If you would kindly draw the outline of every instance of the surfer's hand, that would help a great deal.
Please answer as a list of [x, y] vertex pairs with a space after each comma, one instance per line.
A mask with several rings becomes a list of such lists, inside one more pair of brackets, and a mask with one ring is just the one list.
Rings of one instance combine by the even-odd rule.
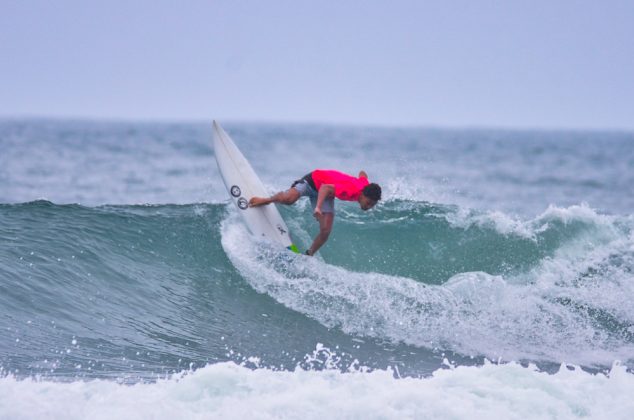
[[321, 218], [322, 214], [322, 212], [320, 208], [318, 207], [316, 207], [313, 214], [316, 219], [319, 220]]

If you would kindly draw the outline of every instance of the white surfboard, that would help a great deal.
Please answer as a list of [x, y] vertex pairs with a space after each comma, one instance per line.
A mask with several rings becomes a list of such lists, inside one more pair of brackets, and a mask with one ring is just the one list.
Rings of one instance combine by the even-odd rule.
[[262, 237], [279, 244], [295, 252], [299, 252], [297, 248], [292, 242], [288, 228], [274, 204], [253, 208], [248, 206], [249, 201], [253, 196], [264, 197], [270, 196], [261, 181], [247, 160], [240, 151], [229, 136], [215, 120], [213, 126], [213, 133], [214, 151], [219, 170], [230, 197], [237, 207], [250, 232], [255, 236]]

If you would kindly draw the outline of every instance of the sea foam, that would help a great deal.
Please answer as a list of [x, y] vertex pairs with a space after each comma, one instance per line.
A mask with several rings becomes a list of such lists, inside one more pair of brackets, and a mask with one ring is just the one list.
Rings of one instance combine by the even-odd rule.
[[[233, 264], [254, 289], [271, 296], [284, 305], [318, 321], [326, 327], [340, 329], [347, 334], [405, 343], [433, 350], [440, 349], [476, 356], [482, 355], [493, 359], [545, 361], [552, 363], [569, 362], [587, 366], [607, 367], [615, 360], [633, 361], [634, 347], [628, 327], [634, 320], [628, 296], [633, 296], [628, 268], [634, 260], [624, 253], [630, 245], [628, 237], [614, 227], [614, 223], [580, 205], [569, 209], [549, 209], [532, 225], [578, 223], [580, 232], [575, 240], [562, 243], [552, 257], [544, 258], [538, 265], [527, 271], [505, 274], [491, 274], [480, 271], [458, 273], [440, 285], [425, 284], [413, 278], [370, 272], [359, 272], [327, 264], [323, 260], [300, 257], [285, 257], [265, 244], [243, 245], [253, 240], [233, 212], [222, 222], [221, 235], [222, 245]], [[625, 259], [623, 268], [608, 266], [614, 272], [606, 272], [599, 266], [615, 253]], [[527, 225], [525, 230], [541, 228]]]
[[634, 409], [634, 376], [626, 371], [625, 367], [615, 363], [607, 374], [590, 374], [578, 368], [562, 365], [556, 374], [543, 373], [533, 366], [524, 367], [515, 363], [499, 365], [489, 363], [478, 367], [463, 366], [438, 369], [428, 378], [399, 378], [391, 369], [368, 372], [359, 371], [342, 373], [337, 370], [310, 371], [299, 369], [292, 371], [275, 371], [261, 368], [254, 370], [226, 361], [150, 383], [127, 385], [105, 380], [79, 381], [67, 383], [33, 379], [19, 380], [9, 376], [0, 379], [0, 419], [110, 419], [114, 418], [157, 419], [190, 418], [267, 419], [376, 418], [433, 418], [437, 419], [478, 418], [528, 419], [549, 418], [591, 418], [629, 419]]

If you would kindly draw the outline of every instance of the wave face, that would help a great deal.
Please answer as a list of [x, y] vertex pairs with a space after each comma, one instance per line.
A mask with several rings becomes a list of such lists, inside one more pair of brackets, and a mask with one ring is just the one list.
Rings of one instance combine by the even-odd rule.
[[[531, 221], [510, 221], [499, 214], [464, 212], [459, 207], [393, 200], [362, 221], [352, 207], [340, 208], [334, 237], [319, 259], [288, 255], [252, 239], [232, 209], [223, 204], [85, 207], [77, 205], [57, 205], [44, 201], [0, 206], [2, 225], [0, 304], [5, 312], [0, 328], [9, 336], [0, 343], [4, 369], [39, 373], [106, 375], [124, 373], [146, 377], [216, 360], [235, 360], [234, 352], [246, 355], [271, 355], [268, 363], [287, 366], [314, 347], [315, 337], [348, 348], [353, 357], [372, 363], [368, 354], [356, 354], [354, 340], [371, 340], [374, 352], [394, 351], [394, 347], [429, 353], [451, 352], [464, 359], [471, 356], [557, 363], [562, 360], [597, 367], [608, 367], [613, 360], [631, 361], [634, 350], [634, 308], [629, 303], [634, 296], [631, 275], [634, 265], [631, 219], [596, 215], [589, 207], [551, 208]], [[301, 206], [282, 209], [301, 248], [306, 248], [316, 226]], [[369, 246], [349, 247], [350, 241]], [[411, 366], [412, 372], [420, 372], [421, 367]]]
[[249, 237], [238, 223], [224, 222], [222, 244], [233, 263], [254, 288], [329, 327], [339, 328], [349, 334], [411, 344], [416, 347], [451, 350], [461, 354], [513, 360], [564, 360], [590, 365], [607, 364], [616, 359], [633, 361], [634, 351], [634, 307], [628, 303], [633, 294], [634, 247], [631, 219], [599, 216], [587, 207], [551, 208], [532, 221], [511, 223], [497, 214], [464, 214], [457, 208], [409, 202], [391, 202], [361, 225], [355, 215], [344, 214], [338, 222], [336, 237], [367, 245], [349, 248], [336, 239], [323, 255], [328, 264], [300, 257], [288, 258], [266, 251], [266, 247], [243, 246]]

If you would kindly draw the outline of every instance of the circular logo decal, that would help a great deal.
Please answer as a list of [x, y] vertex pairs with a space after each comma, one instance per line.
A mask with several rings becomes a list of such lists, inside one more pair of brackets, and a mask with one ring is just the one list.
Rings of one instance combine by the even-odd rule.
[[247, 200], [243, 197], [237, 201], [237, 203], [238, 207], [243, 210], [247, 209], [248, 208], [248, 204]]
[[237, 185], [233, 185], [230, 190], [231, 195], [235, 197], [239, 197], [241, 195], [241, 191], [239, 187]]

